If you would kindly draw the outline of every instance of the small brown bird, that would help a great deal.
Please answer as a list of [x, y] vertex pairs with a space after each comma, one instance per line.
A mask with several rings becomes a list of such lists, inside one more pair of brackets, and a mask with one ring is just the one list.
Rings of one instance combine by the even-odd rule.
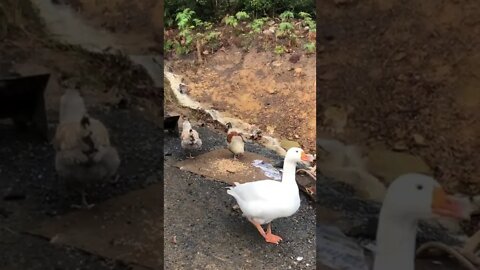
[[192, 154], [191, 156], [191, 151], [200, 149], [202, 145], [202, 141], [199, 136], [198, 132], [192, 128], [191, 124], [186, 117], [183, 121], [182, 125], [181, 140], [181, 146], [184, 150], [188, 151], [189, 155], [187, 158], [193, 158]]
[[227, 123], [226, 125], [228, 129], [227, 132], [227, 146], [229, 150], [233, 153], [233, 159], [235, 160], [237, 159], [237, 155], [242, 155], [244, 152], [244, 141], [243, 134], [239, 131], [233, 128], [231, 123]]
[[[53, 143], [56, 152], [55, 163], [56, 170], [61, 179], [65, 180], [68, 186], [77, 190], [81, 193], [83, 207], [90, 208], [94, 205], [87, 203], [85, 190], [88, 186], [109, 178], [115, 174], [120, 164], [120, 159], [117, 150], [111, 146], [108, 131], [104, 125], [100, 121], [88, 116], [84, 101], [79, 92], [73, 89], [68, 89], [62, 97], [60, 103], [60, 122], [57, 128]], [[81, 208], [82, 206], [74, 205], [74, 207]]]

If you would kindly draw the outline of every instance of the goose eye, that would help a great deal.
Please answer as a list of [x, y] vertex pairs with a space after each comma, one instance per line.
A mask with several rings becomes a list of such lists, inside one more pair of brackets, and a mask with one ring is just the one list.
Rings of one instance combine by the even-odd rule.
[[422, 190], [423, 189], [423, 185], [419, 185], [421, 184], [417, 185], [416, 189], [417, 187], [417, 190]]
[[298, 150], [296, 150], [296, 153], [298, 153]]

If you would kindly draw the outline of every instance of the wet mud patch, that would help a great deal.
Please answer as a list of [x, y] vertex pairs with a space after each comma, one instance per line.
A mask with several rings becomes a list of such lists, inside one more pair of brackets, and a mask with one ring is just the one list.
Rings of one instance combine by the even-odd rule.
[[243, 183], [258, 180], [269, 179], [261, 169], [255, 167], [252, 163], [256, 160], [260, 160], [266, 162], [270, 162], [270, 160], [263, 156], [248, 152], [245, 152], [243, 156], [234, 161], [232, 158], [232, 153], [226, 149], [220, 149], [203, 154], [195, 157], [196, 159], [184, 160], [177, 163], [174, 165], [182, 170], [189, 171], [210, 178], [231, 184], [232, 186], [236, 182]]

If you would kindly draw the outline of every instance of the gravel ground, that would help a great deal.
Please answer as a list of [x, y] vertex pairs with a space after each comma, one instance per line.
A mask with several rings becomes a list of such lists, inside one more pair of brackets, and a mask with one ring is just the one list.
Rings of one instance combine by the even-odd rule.
[[[315, 269], [315, 214], [314, 209], [306, 197], [302, 194], [302, 205], [299, 211], [293, 217], [274, 221], [272, 229], [285, 239], [278, 246], [266, 244], [252, 225], [236, 211], [231, 208], [236, 203], [225, 191], [226, 184], [208, 179], [179, 169], [173, 166], [174, 161], [182, 159], [186, 156], [180, 147], [180, 140], [176, 135], [166, 133], [165, 140], [165, 153], [166, 157], [165, 166], [165, 269]], [[198, 128], [204, 144], [201, 153], [224, 147], [225, 142], [223, 135], [206, 128]], [[258, 146], [247, 144], [246, 149], [275, 159], [279, 159], [275, 154]], [[296, 257], [303, 257], [299, 262]]]
[[[0, 125], [0, 155], [3, 159], [0, 163], [0, 193], [3, 199], [0, 203], [0, 259], [0, 269], [131, 269], [130, 267], [67, 247], [59, 247], [52, 245], [46, 240], [21, 233], [22, 231], [51, 217], [65, 213], [71, 210], [69, 206], [73, 203], [78, 203], [79, 197], [75, 194], [66, 193], [63, 183], [57, 180], [54, 165], [54, 150], [48, 143], [39, 141], [27, 134], [19, 134], [13, 131], [10, 126]], [[92, 111], [93, 116], [103, 121], [110, 130], [112, 143], [117, 147], [122, 160], [122, 164], [119, 170], [120, 177], [117, 183], [107, 183], [100, 185], [89, 192], [89, 200], [94, 203], [100, 203], [105, 200], [149, 185], [156, 174], [158, 180], [164, 171], [160, 161], [163, 145], [160, 134], [160, 129], [153, 124], [147, 121], [138, 113], [124, 110], [116, 110], [106, 111]], [[7, 200], [9, 196], [13, 199], [17, 196], [18, 200]], [[56, 123], [56, 119], [50, 119], [50, 123]]]

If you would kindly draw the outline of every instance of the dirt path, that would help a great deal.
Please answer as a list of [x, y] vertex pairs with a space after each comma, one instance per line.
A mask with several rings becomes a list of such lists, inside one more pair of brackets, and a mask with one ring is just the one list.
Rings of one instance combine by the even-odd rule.
[[[273, 229], [285, 239], [279, 246], [266, 244], [252, 225], [238, 212], [233, 210], [234, 201], [225, 191], [226, 184], [214, 181], [173, 167], [174, 162], [186, 157], [179, 145], [180, 143], [178, 136], [166, 135], [165, 140], [165, 220], [165, 269], [315, 269], [315, 211], [305, 196], [301, 195], [302, 200], [300, 211], [290, 218], [280, 219], [273, 223]], [[199, 127], [199, 132], [204, 139], [202, 153], [224, 147], [224, 139], [222, 135], [209, 129]], [[260, 147], [248, 144], [247, 149], [275, 159], [280, 158]]]
[[[323, 111], [332, 106], [342, 107], [344, 112], [350, 110], [346, 131], [336, 136], [349, 142], [363, 144], [383, 143], [390, 149], [396, 149], [423, 157], [434, 171], [435, 176], [451, 190], [474, 194], [478, 194], [480, 186], [479, 154], [480, 140], [478, 136], [480, 129], [479, 61], [478, 47], [480, 26], [478, 18], [480, 7], [472, 1], [439, 1], [429, 0], [418, 3], [414, 1], [391, 1], [372, 0], [360, 2], [350, 0], [344, 5], [336, 5], [331, 1], [324, 1], [320, 11], [319, 33], [321, 46], [318, 58], [318, 75], [322, 89], [318, 96], [320, 121], [326, 120]], [[328, 131], [328, 127], [322, 127], [322, 131]]]

